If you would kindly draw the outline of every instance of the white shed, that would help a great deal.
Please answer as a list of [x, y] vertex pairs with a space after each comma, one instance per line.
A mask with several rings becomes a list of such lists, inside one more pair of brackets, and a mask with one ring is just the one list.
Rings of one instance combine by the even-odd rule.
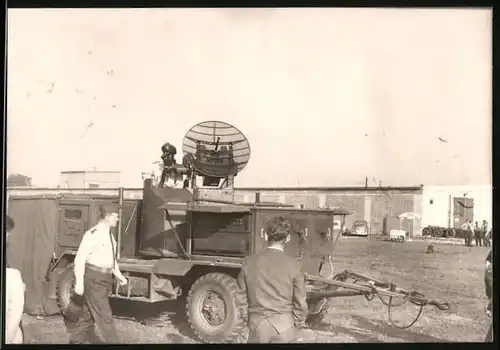
[[457, 216], [462, 216], [471, 218], [472, 222], [478, 221], [481, 225], [482, 220], [487, 220], [489, 227], [492, 227], [492, 185], [471, 185], [469, 186], [424, 186], [423, 193], [422, 220], [422, 228], [429, 225], [441, 226], [444, 227], [455, 226], [458, 222]]

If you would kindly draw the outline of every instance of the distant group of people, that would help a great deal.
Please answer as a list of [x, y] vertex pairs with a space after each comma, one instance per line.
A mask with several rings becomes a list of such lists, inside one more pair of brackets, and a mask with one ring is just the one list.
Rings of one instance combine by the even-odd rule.
[[467, 219], [464, 225], [463, 229], [465, 229], [467, 233], [465, 237], [465, 245], [471, 247], [474, 239], [475, 245], [478, 246], [491, 247], [492, 234], [492, 230], [488, 228], [488, 222], [484, 219], [480, 227], [478, 221], [476, 221], [474, 226], [472, 226], [472, 223]]

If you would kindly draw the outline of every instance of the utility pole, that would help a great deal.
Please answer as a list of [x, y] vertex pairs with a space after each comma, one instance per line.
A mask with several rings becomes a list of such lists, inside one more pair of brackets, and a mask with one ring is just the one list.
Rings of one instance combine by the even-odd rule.
[[368, 177], [365, 177], [365, 188], [369, 187], [368, 186]]
[[449, 198], [448, 205], [449, 203], [448, 218], [448, 228], [451, 228], [451, 224], [452, 220], [451, 222], [452, 210], [452, 196], [453, 195], [449, 194]]

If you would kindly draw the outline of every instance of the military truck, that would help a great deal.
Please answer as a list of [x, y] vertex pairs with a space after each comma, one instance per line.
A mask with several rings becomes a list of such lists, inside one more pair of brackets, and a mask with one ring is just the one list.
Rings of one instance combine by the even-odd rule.
[[[238, 130], [224, 122], [204, 122], [192, 128], [183, 140], [184, 154], [194, 154], [192, 163], [179, 165], [171, 170], [189, 177], [190, 183], [186, 188], [157, 187], [153, 179], [144, 179], [142, 200], [124, 199], [124, 189], [117, 190], [119, 196], [62, 196], [58, 200], [59, 221], [54, 261], [49, 270], [50, 294], [56, 298], [62, 311], [67, 307], [74, 287], [73, 261], [83, 233], [98, 222], [98, 211], [101, 204], [108, 201], [118, 201], [122, 207], [116, 235], [118, 245], [117, 258], [122, 272], [131, 283], [121, 288], [116, 284], [110, 297], [149, 303], [171, 300], [185, 302], [187, 318], [195, 334], [204, 342], [232, 342], [241, 334], [241, 325], [235, 303], [236, 279], [244, 258], [265, 248], [263, 233], [267, 221], [276, 216], [282, 216], [289, 220], [293, 230], [292, 239], [285, 251], [300, 260], [306, 272], [317, 274], [320, 267], [332, 252], [334, 218], [343, 220], [347, 212], [341, 209], [329, 210], [310, 210], [291, 207], [283, 204], [261, 203], [259, 199], [254, 203], [234, 203], [232, 186], [234, 178], [248, 162], [250, 150], [248, 141]], [[222, 146], [231, 151], [221, 155], [216, 152]]]

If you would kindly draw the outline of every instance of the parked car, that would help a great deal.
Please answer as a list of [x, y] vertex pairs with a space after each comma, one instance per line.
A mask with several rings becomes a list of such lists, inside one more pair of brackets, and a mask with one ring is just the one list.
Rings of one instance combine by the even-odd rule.
[[363, 220], [355, 220], [352, 225], [352, 229], [348, 231], [346, 231], [346, 234], [350, 235], [359, 236], [364, 236], [364, 237], [368, 236], [369, 230], [369, 225], [367, 221]]

